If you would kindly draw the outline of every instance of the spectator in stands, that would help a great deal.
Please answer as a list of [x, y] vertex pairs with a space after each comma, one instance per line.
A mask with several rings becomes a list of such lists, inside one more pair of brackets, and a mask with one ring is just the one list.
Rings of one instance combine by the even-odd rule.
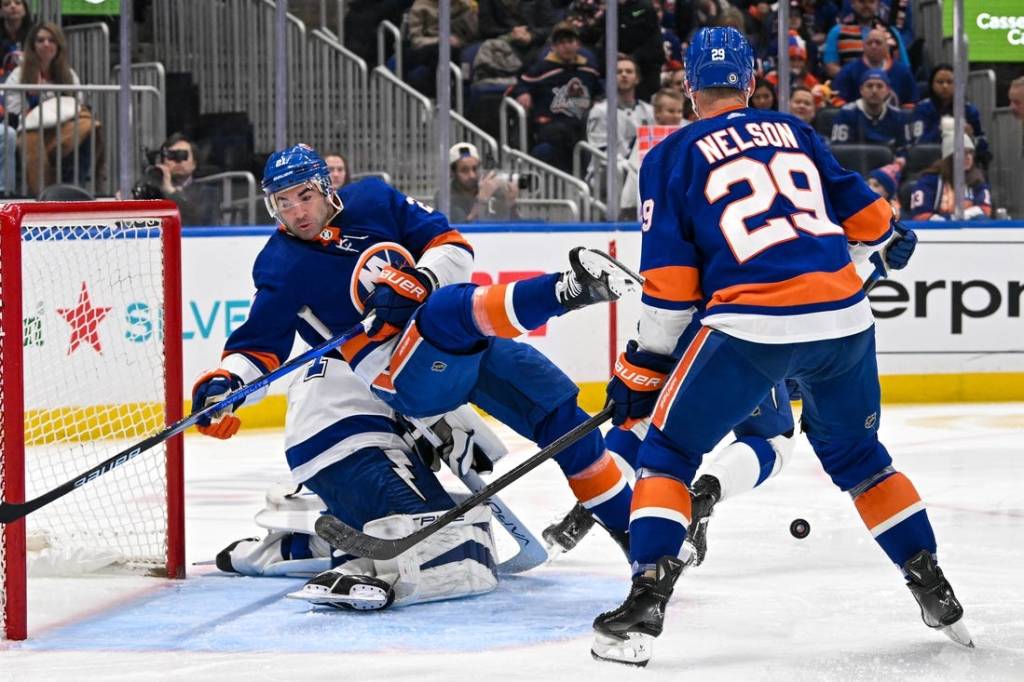
[[[519, 191], [518, 183], [502, 177], [494, 169], [482, 174], [480, 154], [476, 146], [469, 143], [456, 143], [449, 152], [451, 174], [450, 187], [450, 203], [448, 218], [451, 223], [456, 224], [485, 221], [497, 221], [518, 220], [518, 213], [516, 203]], [[435, 205], [439, 204], [439, 192], [434, 199]]]
[[901, 206], [898, 194], [901, 172], [900, 164], [892, 163], [872, 170], [869, 174], [867, 180], [869, 187], [889, 202], [896, 220], [900, 218]]
[[[696, 0], [690, 1], [678, 0], [675, 13], [676, 21], [676, 34], [684, 43], [688, 43], [690, 38], [695, 31], [704, 26], [717, 25], [718, 18], [729, 5], [726, 0]], [[745, 30], [740, 25], [739, 30]]]
[[33, 24], [30, 12], [25, 0], [0, 0], [0, 17], [2, 17], [2, 30], [0, 30], [0, 83], [20, 64], [27, 36]]
[[[409, 63], [420, 68], [409, 70], [408, 80], [415, 88], [429, 97], [436, 96], [437, 71], [439, 52], [439, 15], [438, 0], [415, 0], [409, 15], [409, 36], [411, 44]], [[477, 40], [478, 32], [478, 20], [477, 11], [471, 0], [452, 0], [451, 5], [450, 30], [451, 34], [449, 40], [450, 45], [451, 61], [457, 65], [460, 61], [460, 51], [463, 46]]]
[[[878, 4], [877, 16], [888, 25], [898, 30], [905, 45], [910, 45], [914, 39], [913, 32], [911, 4], [910, 0], [880, 0]], [[841, 14], [845, 16], [851, 13], [852, 9], [851, 0], [843, 0]]]
[[907, 118], [903, 112], [889, 103], [890, 93], [890, 85], [885, 71], [878, 69], [870, 69], [862, 75], [860, 87], [860, 98], [842, 107], [833, 122], [831, 134], [831, 140], [834, 145], [851, 144], [877, 144], [889, 146], [901, 165], [905, 162], [908, 144], [907, 133]]
[[581, 43], [586, 49], [596, 51], [599, 43], [603, 38], [605, 30], [604, 0], [572, 0], [565, 15], [565, 21], [575, 26], [580, 33]]
[[662, 75], [669, 64], [681, 64], [683, 60], [682, 44], [679, 38], [670, 28], [666, 27], [665, 20], [664, 6], [665, 0], [652, 0], [652, 4], [658, 17], [658, 21], [662, 39], [662, 43], [665, 56], [665, 61], [662, 70]]
[[541, 160], [567, 172], [571, 172], [572, 155], [575, 144], [585, 137], [587, 117], [595, 99], [603, 93], [603, 82], [599, 72], [579, 54], [580, 43], [579, 32], [573, 24], [564, 22], [555, 26], [552, 32], [552, 52], [528, 68], [520, 77], [511, 94], [529, 113], [533, 136], [531, 154]]
[[520, 61], [524, 64], [531, 64], [537, 59], [539, 51], [545, 44], [556, 21], [556, 16], [550, 0], [479, 0], [478, 7], [480, 40], [499, 38], [509, 43], [517, 51]]
[[852, 0], [853, 13], [831, 28], [825, 42], [823, 56], [824, 70], [827, 77], [834, 78], [845, 64], [860, 58], [864, 49], [864, 39], [872, 28], [884, 28], [887, 32], [892, 54], [906, 65], [911, 64], [899, 32], [889, 27], [878, 15], [879, 0]]
[[[650, 0], [618, 0], [618, 52], [629, 54], [635, 59], [638, 66], [640, 79], [637, 89], [637, 96], [647, 101], [660, 87], [660, 73], [666, 58], [658, 14]], [[600, 54], [604, 52], [603, 39], [599, 47]]]
[[778, 97], [774, 85], [766, 79], [757, 79], [754, 91], [750, 99], [750, 106], [756, 109], [769, 110], [778, 110]]
[[1008, 97], [1009, 103], [1013, 116], [1024, 123], [1024, 75], [1012, 81], [1008, 90]]
[[[913, 220], [950, 220], [955, 218], [955, 205], [953, 171], [953, 142], [954, 138], [952, 134], [943, 136], [942, 145], [943, 158], [924, 171], [918, 179], [911, 194], [910, 212]], [[985, 219], [991, 216], [992, 210], [990, 189], [982, 171], [974, 165], [974, 145], [969, 135], [964, 135], [964, 165], [965, 175], [964, 218], [968, 220]]]
[[790, 113], [797, 117], [812, 127], [820, 142], [828, 149], [830, 145], [829, 140], [817, 130], [814, 124], [817, 111], [815, 95], [807, 86], [797, 84], [791, 88], [790, 105]]
[[[620, 54], [617, 61], [618, 123], [618, 154], [623, 157], [627, 156], [636, 139], [637, 126], [654, 123], [654, 109], [650, 104], [637, 98], [637, 87], [639, 80], [637, 62], [632, 56]], [[587, 141], [603, 151], [607, 151], [607, 100], [602, 100], [593, 106], [589, 113], [587, 124]]]
[[397, 26], [401, 25], [403, 16], [411, 7], [413, 0], [349, 0], [344, 21], [346, 46], [369, 64], [376, 64], [377, 35], [376, 31], [379, 24], [386, 20]]
[[881, 28], [874, 28], [869, 31], [864, 39], [863, 53], [860, 58], [846, 63], [832, 81], [832, 89], [834, 93], [832, 105], [839, 107], [858, 98], [860, 79], [864, 72], [870, 69], [880, 69], [885, 71], [891, 84], [894, 99], [892, 103], [904, 109], [914, 109], [918, 98], [916, 81], [908, 66], [902, 62], [891, 58], [888, 43], [888, 31]]
[[197, 149], [192, 141], [181, 133], [174, 133], [161, 146], [156, 164], [146, 169], [143, 179], [133, 189], [133, 198], [162, 198], [171, 200], [177, 205], [183, 225], [211, 226], [219, 224], [219, 197], [216, 188], [211, 185], [196, 183], [193, 178], [197, 167]]
[[[792, 34], [789, 39], [788, 54], [789, 52], [791, 78], [790, 82], [791, 88], [798, 85], [803, 86], [815, 95], [814, 100], [815, 108], [820, 108], [823, 104], [822, 88], [818, 80], [807, 68], [807, 52], [801, 37]], [[774, 69], [764, 77], [767, 81], [777, 88], [778, 84], [778, 72]]]
[[683, 69], [682, 63], [674, 65], [670, 70], [663, 72], [662, 79], [662, 87], [672, 88], [680, 92], [684, 92], [685, 73]]
[[620, 196], [621, 220], [636, 219], [639, 193], [639, 169], [647, 153], [676, 130], [689, 124], [684, 118], [684, 95], [674, 89], [662, 88], [654, 95], [653, 102], [654, 117], [653, 124], [638, 125], [638, 137], [628, 156], [626, 166], [627, 172]]
[[[912, 114], [910, 136], [912, 143], [940, 143], [943, 136], [941, 122], [943, 117], [953, 117], [954, 70], [950, 64], [939, 64], [932, 71], [929, 78], [929, 90], [926, 98], [918, 102]], [[981, 164], [987, 164], [990, 158], [988, 143], [982, 128], [978, 109], [969, 102], [965, 102], [965, 132], [973, 137], [975, 148], [975, 159]]]
[[349, 170], [347, 159], [340, 153], [336, 152], [327, 154], [323, 157], [328, 169], [332, 186], [335, 191], [339, 190], [350, 182]]

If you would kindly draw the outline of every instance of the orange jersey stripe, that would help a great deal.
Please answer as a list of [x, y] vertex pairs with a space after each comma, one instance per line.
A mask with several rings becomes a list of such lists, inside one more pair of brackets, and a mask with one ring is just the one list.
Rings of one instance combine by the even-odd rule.
[[507, 338], [515, 338], [525, 332], [511, 319], [505, 302], [510, 296], [514, 283], [482, 286], [477, 288], [473, 296], [472, 311], [474, 320], [481, 332], [486, 335]]
[[670, 408], [695, 359], [699, 353], [711, 331], [709, 327], [702, 327], [698, 332], [687, 348], [678, 364], [669, 377], [661, 394], [658, 399], [652, 417], [652, 424], [660, 429], [664, 426]]
[[873, 202], [845, 220], [842, 225], [850, 241], [867, 242], [874, 242], [882, 238], [889, 229], [893, 213], [891, 205], [884, 199], [880, 197]]
[[861, 291], [863, 284], [854, 265], [850, 263], [836, 272], [811, 272], [778, 282], [736, 285], [716, 291], [707, 306], [709, 310], [718, 304], [737, 304], [754, 306], [777, 307], [813, 304], [843, 300]]
[[473, 250], [470, 244], [458, 230], [452, 229], [437, 236], [428, 243], [423, 250], [424, 252], [432, 248], [448, 244], [464, 247], [472, 253]]
[[574, 494], [580, 502], [585, 503], [608, 492], [617, 486], [622, 478], [621, 472], [616, 462], [606, 451], [596, 462], [580, 472], [569, 477], [568, 482]]
[[856, 498], [855, 505], [865, 524], [869, 529], [873, 529], [909, 507], [921, 501], [920, 496], [909, 479], [901, 473], [897, 472]]
[[704, 298], [701, 292], [699, 272], [697, 268], [688, 266], [664, 266], [646, 270], [641, 273], [644, 277], [643, 293], [649, 296], [666, 301], [682, 302], [695, 301]]
[[631, 505], [631, 514], [643, 508], [654, 507], [669, 509], [682, 514], [688, 521], [692, 518], [691, 509], [691, 501], [687, 486], [677, 480], [660, 476], [641, 478], [635, 485]]
[[281, 365], [280, 361], [274, 353], [248, 350], [232, 350], [222, 352], [222, 359], [229, 355], [239, 353], [259, 362], [266, 368], [266, 372], [270, 372], [275, 370]]

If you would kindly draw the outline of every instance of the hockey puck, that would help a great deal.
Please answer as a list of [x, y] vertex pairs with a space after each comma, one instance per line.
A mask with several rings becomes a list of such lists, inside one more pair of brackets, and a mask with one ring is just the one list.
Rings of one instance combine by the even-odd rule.
[[794, 520], [793, 520], [790, 526], [790, 532], [792, 536], [798, 539], [804, 539], [810, 534], [810, 526], [808, 521], [799, 518]]

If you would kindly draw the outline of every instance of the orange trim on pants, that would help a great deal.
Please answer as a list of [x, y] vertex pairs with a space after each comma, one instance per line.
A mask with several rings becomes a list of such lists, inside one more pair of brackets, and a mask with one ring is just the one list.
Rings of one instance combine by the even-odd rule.
[[652, 424], [659, 429], [663, 428], [672, 404], [694, 361], [703, 346], [706, 339], [711, 332], [711, 328], [703, 327], [696, 335], [687, 348], [678, 364], [669, 377], [661, 394], [658, 399], [652, 417]]
[[643, 508], [660, 508], [669, 509], [679, 513], [688, 521], [692, 518], [691, 499], [687, 486], [678, 480], [662, 476], [655, 476], [639, 479], [634, 487], [631, 505], [631, 514]]

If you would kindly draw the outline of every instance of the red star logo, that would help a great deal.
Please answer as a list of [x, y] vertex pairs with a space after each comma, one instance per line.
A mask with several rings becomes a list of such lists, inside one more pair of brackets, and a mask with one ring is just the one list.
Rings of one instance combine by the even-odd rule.
[[102, 353], [102, 350], [97, 327], [111, 309], [110, 307], [93, 307], [86, 284], [83, 280], [77, 304], [74, 308], [61, 308], [56, 311], [71, 325], [72, 330], [68, 354], [73, 353], [81, 344], [86, 343], [92, 346], [97, 353]]

